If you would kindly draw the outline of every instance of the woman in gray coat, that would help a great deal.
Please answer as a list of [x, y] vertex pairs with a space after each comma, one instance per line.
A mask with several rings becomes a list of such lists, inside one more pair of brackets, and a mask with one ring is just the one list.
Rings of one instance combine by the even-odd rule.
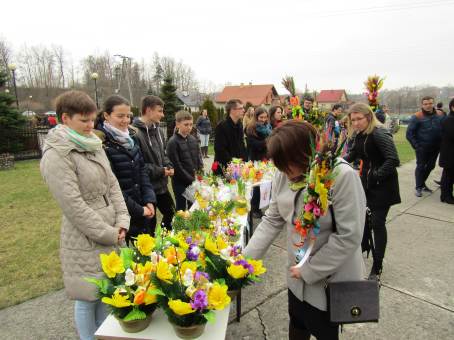
[[100, 253], [110, 253], [124, 239], [129, 226], [129, 215], [117, 179], [113, 174], [108, 160], [102, 148], [102, 142], [93, 132], [96, 115], [96, 105], [88, 95], [79, 91], [69, 91], [59, 96], [56, 101], [56, 110], [59, 121], [63, 123], [50, 131], [45, 143], [41, 165], [41, 172], [47, 185], [63, 212], [61, 231], [60, 254], [65, 290], [68, 296], [75, 301], [75, 317], [76, 327], [81, 339], [94, 339], [94, 334], [107, 315], [106, 309], [97, 296], [97, 290], [94, 284], [89, 283], [84, 279], [92, 277], [100, 278], [104, 276], [99, 257]]
[[330, 196], [336, 226], [333, 230], [333, 217], [329, 211], [319, 219], [320, 229], [309, 259], [301, 266], [297, 266], [293, 237], [295, 233], [294, 218], [302, 210], [304, 193], [291, 190], [290, 184], [304, 181], [310, 165], [311, 143], [316, 137], [316, 130], [306, 122], [291, 120], [284, 123], [272, 132], [267, 144], [268, 155], [279, 170], [273, 180], [270, 206], [246, 248], [244, 252], [246, 256], [261, 258], [281, 231], [285, 229], [287, 233], [288, 264], [286, 268], [289, 300], [289, 339], [309, 339], [311, 334], [318, 339], [338, 339], [338, 325], [329, 321], [325, 288], [326, 282], [362, 280], [364, 276], [364, 266], [361, 250], [362, 233], [365, 221], [366, 201], [360, 179], [355, 170], [340, 159], [335, 169], [336, 175]]

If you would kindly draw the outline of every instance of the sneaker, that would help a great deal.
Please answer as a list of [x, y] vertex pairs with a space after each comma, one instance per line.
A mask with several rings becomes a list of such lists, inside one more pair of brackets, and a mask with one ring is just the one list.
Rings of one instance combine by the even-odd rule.
[[433, 193], [433, 190], [429, 188], [426, 186], [425, 185], [422, 189], [424, 192]]
[[422, 190], [421, 188], [417, 188], [415, 192], [415, 196], [418, 197], [422, 197]]

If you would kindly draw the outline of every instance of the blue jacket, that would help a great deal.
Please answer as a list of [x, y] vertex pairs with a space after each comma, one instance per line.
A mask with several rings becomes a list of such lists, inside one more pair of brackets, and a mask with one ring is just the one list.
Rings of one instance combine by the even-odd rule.
[[444, 117], [434, 112], [433, 114], [429, 115], [420, 111], [414, 114], [411, 119], [408, 128], [407, 126], [406, 137], [407, 139], [415, 150], [422, 148], [432, 148], [437, 149], [440, 147], [441, 139], [441, 122], [443, 121]]

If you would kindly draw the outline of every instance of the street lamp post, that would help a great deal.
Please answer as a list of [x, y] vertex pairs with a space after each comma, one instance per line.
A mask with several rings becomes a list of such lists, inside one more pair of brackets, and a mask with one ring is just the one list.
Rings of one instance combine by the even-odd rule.
[[17, 68], [15, 64], [9, 64], [8, 67], [11, 72], [12, 72], [13, 84], [15, 95], [16, 101], [16, 105], [19, 110], [19, 105], [17, 92], [16, 79], [15, 74], [16, 68]]
[[95, 99], [97, 108], [99, 109], [98, 97], [97, 86], [97, 80], [99, 77], [98, 73], [95, 72], [91, 74], [91, 79], [95, 80], [94, 81], [95, 89]]

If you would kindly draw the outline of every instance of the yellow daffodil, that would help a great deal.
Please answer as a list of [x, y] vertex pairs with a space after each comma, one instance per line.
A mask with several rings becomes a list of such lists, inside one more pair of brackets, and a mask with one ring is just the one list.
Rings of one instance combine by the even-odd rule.
[[197, 270], [197, 262], [191, 261], [184, 261], [180, 266], [180, 272], [181, 276], [184, 276], [186, 272], [187, 269], [190, 269], [194, 274]]
[[181, 263], [186, 259], [186, 255], [183, 249], [180, 248], [170, 247], [166, 249], [165, 249], [163, 254], [169, 264], [177, 265], [176, 264], [178, 263], [182, 264]]
[[262, 260], [255, 260], [251, 259], [247, 261], [252, 266], [254, 270], [253, 274], [257, 276], [264, 274], [266, 272], [266, 268], [264, 267], [263, 266]]
[[210, 252], [215, 255], [219, 255], [220, 253], [216, 243], [211, 237], [212, 236], [207, 236], [205, 242], [205, 249], [209, 251]]
[[175, 300], [170, 299], [168, 303], [169, 308], [176, 314], [180, 316], [190, 314], [195, 312], [197, 310], [195, 310], [191, 307], [190, 303], [183, 302], [179, 299]]
[[152, 289], [154, 289], [154, 286], [150, 286], [148, 291], [146, 293], [144, 300], [144, 304], [147, 305], [155, 303], [157, 303], [157, 295], [153, 294], [151, 294], [148, 292]]
[[159, 261], [157, 264], [156, 269], [156, 274], [159, 279], [167, 283], [171, 284], [172, 282], [173, 276], [171, 270], [170, 272], [169, 264], [163, 261]]
[[135, 270], [136, 274], [135, 278], [137, 285], [141, 286], [145, 286], [148, 282], [150, 280], [151, 274], [155, 269], [154, 265], [149, 261], [147, 261], [144, 265], [140, 263], [135, 266]]
[[112, 251], [109, 255], [105, 254], [101, 254], [100, 256], [103, 272], [110, 278], [114, 278], [117, 274], [125, 272], [125, 270], [122, 259], [114, 252], [116, 251]]
[[122, 308], [127, 307], [133, 305], [128, 299], [128, 297], [129, 296], [120, 294], [119, 290], [117, 289], [114, 293], [111, 298], [105, 297], [102, 298], [102, 302], [106, 304], [112, 305], [114, 307], [118, 308]]
[[326, 211], [328, 207], [328, 191], [325, 187], [324, 184], [319, 181], [317, 181], [315, 189], [315, 191], [319, 194], [320, 206], [323, 211]]
[[219, 251], [220, 251], [228, 247], [228, 245], [222, 237], [223, 236], [219, 235], [218, 236], [216, 240], [216, 245]]
[[231, 264], [227, 269], [228, 274], [232, 277], [236, 279], [240, 279], [245, 277], [249, 273], [248, 269], [245, 268], [241, 265], [237, 265]]
[[208, 298], [208, 308], [213, 309], [220, 310], [224, 309], [227, 305], [229, 305], [231, 300], [229, 296], [227, 294], [228, 286], [226, 285], [222, 285], [216, 282], [215, 282], [211, 288], [208, 293], [207, 300]]
[[156, 243], [154, 238], [152, 237], [148, 234], [142, 234], [138, 236], [136, 242], [135, 240], [135, 245], [141, 254], [145, 256], [149, 256], [154, 248]]
[[186, 238], [184, 234], [185, 233], [179, 232], [176, 237], [179, 243], [179, 247], [181, 247], [184, 251], [188, 250], [189, 246], [186, 241]]

